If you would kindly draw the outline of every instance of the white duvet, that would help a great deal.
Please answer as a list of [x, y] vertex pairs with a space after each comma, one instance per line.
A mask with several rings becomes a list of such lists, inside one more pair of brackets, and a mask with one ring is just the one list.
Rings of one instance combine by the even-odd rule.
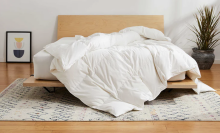
[[58, 80], [62, 82], [69, 91], [71, 93], [78, 98], [84, 103], [92, 108], [108, 112], [116, 116], [118, 116], [132, 110], [142, 110], [144, 106], [144, 102], [153, 100], [166, 88], [168, 79], [185, 71], [187, 71], [187, 75], [197, 83], [200, 83], [199, 88], [197, 88], [197, 92], [204, 91], [212, 91], [213, 89], [201, 83], [197, 78], [200, 78], [200, 73], [196, 61], [182, 50], [170, 42], [169, 38], [165, 37], [163, 33], [157, 30], [139, 26], [135, 27], [130, 27], [123, 30], [118, 33], [107, 34], [99, 33], [94, 34], [88, 37], [76, 36], [76, 40], [70, 44], [64, 44], [54, 43], [45, 47], [45, 50], [55, 57], [54, 58], [51, 64], [51, 73], [56, 76]]

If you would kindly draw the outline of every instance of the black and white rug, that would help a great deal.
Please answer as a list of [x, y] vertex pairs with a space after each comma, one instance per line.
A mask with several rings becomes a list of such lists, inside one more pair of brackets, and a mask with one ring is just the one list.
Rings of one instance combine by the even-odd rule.
[[197, 95], [194, 91], [190, 90], [179, 89], [175, 89], [170, 92], [167, 90], [163, 91], [156, 100], [149, 102], [145, 102], [145, 108], [141, 111], [132, 111], [118, 117], [115, 117], [108, 113], [93, 109], [87, 106], [68, 92], [65, 88], [57, 88], [55, 93], [48, 93], [44, 88], [38, 87], [23, 87], [22, 83], [26, 79], [17, 79], [8, 87], [0, 94], [0, 120], [31, 121], [165, 121], [220, 121], [220, 96], [214, 92], [208, 92]]

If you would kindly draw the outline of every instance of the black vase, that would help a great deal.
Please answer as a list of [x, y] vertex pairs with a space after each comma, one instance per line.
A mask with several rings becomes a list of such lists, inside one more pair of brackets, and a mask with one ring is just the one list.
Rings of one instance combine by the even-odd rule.
[[194, 58], [195, 59], [199, 67], [199, 69], [201, 69], [205, 70], [210, 69], [214, 62], [215, 56], [213, 52], [214, 52], [214, 49], [210, 50], [198, 50], [198, 48], [193, 48], [192, 51], [193, 49], [192, 58]]

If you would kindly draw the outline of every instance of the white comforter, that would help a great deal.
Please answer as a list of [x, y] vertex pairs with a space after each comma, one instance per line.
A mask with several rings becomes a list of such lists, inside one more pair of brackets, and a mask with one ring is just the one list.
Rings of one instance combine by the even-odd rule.
[[55, 75], [65, 86], [69, 91], [71, 93], [87, 105], [93, 108], [108, 112], [116, 116], [118, 116], [132, 110], [141, 110], [144, 106], [144, 102], [154, 100], [160, 93], [160, 92], [166, 88], [168, 79], [185, 71], [187, 71], [187, 75], [192, 79], [198, 82], [196, 78], [200, 78], [200, 72], [194, 59], [193, 59], [181, 49], [171, 43], [169, 38], [165, 37], [162, 32], [154, 29], [150, 29], [146, 27], [138, 26], [124, 29], [118, 33], [107, 34], [99, 33], [94, 34], [88, 37], [76, 36], [76, 40], [70, 44], [60, 44], [56, 43], [46, 46], [45, 50], [55, 57], [51, 64], [51, 73]]

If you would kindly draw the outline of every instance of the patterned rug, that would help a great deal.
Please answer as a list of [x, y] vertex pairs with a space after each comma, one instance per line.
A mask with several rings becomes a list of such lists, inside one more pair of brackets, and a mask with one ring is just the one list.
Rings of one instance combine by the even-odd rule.
[[32, 121], [155, 121], [153, 120], [160, 121], [158, 120], [165, 121], [216, 121], [220, 121], [220, 96], [214, 92], [210, 92], [204, 93], [197, 95], [194, 91], [185, 89], [175, 89], [169, 92], [168, 90], [163, 91], [156, 100], [150, 102], [146, 102], [144, 110], [140, 111], [132, 111], [118, 117], [117, 118], [108, 113], [93, 109], [87, 106], [68, 92], [65, 88], [57, 88], [55, 93], [48, 93], [44, 88], [38, 87], [23, 87], [22, 84], [25, 79], [17, 79], [8, 87], [0, 94], [0, 120]]

